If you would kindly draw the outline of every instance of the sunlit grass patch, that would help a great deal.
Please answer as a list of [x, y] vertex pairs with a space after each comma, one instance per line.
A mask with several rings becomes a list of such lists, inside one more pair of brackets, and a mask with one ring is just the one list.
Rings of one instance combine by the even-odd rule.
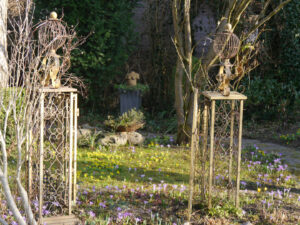
[[81, 182], [85, 185], [95, 185], [99, 187], [109, 185], [121, 185], [125, 182], [128, 185], [156, 183], [160, 183], [163, 179], [166, 183], [173, 184], [180, 184], [188, 182], [189, 166], [189, 151], [180, 149], [160, 148], [152, 148], [127, 147], [119, 149], [105, 149], [94, 151], [90, 151], [83, 149], [80, 150], [78, 154], [78, 170], [77, 174], [79, 182]]

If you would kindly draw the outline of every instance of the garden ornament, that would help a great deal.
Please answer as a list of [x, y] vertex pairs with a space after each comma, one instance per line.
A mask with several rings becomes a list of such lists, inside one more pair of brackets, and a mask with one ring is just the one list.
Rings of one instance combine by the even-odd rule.
[[217, 33], [213, 44], [213, 49], [220, 59], [221, 63], [221, 65], [219, 69], [219, 72], [216, 78], [218, 82], [218, 89], [221, 93], [221, 94], [225, 96], [229, 96], [230, 94], [230, 80], [233, 80], [236, 76], [237, 75], [231, 73], [231, 70], [233, 66], [230, 62], [230, 58], [232, 58], [237, 55], [239, 49], [240, 41], [238, 37], [234, 34], [233, 35], [231, 24], [227, 24], [224, 32], [220, 33]]
[[[57, 19], [57, 13], [52, 11], [48, 20], [44, 21], [37, 26], [38, 30], [39, 42], [46, 50], [45, 56], [42, 61], [42, 67], [43, 73], [41, 80], [41, 86], [47, 86], [51, 85], [54, 88], [60, 88], [61, 84], [59, 73], [61, 66], [60, 60], [60, 56], [56, 54], [56, 51], [64, 45], [66, 41], [66, 29], [61, 20]], [[50, 82], [51, 79], [51, 84]]]
[[44, 76], [41, 81], [42, 86], [49, 86], [50, 84], [50, 78], [52, 87], [57, 88], [59, 88], [61, 85], [60, 79], [57, 78], [57, 74], [58, 74], [60, 68], [59, 55], [58, 56], [53, 48], [48, 55], [42, 60], [42, 67], [44, 72]]
[[125, 78], [127, 82], [127, 85], [130, 86], [136, 86], [138, 78], [139, 79], [140, 79], [140, 75], [137, 73], [133, 71], [129, 73], [128, 73]]

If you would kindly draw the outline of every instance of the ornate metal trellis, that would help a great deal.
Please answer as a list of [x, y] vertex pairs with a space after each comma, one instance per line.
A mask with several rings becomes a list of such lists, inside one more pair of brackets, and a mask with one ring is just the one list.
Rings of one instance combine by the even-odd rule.
[[[205, 103], [203, 113], [203, 117], [201, 125], [202, 132], [200, 144], [201, 146], [200, 156], [201, 160], [198, 172], [200, 178], [201, 188], [201, 195], [204, 199], [207, 195], [208, 205], [210, 208], [212, 204], [213, 186], [221, 182], [225, 182], [228, 190], [228, 197], [230, 197], [233, 190], [233, 180], [236, 179], [235, 198], [235, 204], [237, 208], [239, 204], [240, 168], [241, 158], [242, 134], [243, 106], [244, 102], [247, 98], [246, 96], [237, 92], [231, 92], [229, 96], [223, 96], [220, 92], [207, 91], [203, 93], [205, 99]], [[216, 164], [216, 158], [220, 159], [221, 165]], [[227, 167], [224, 167], [224, 162], [228, 162]], [[224, 176], [224, 171], [227, 171], [227, 175]], [[235, 166], [235, 174], [233, 170]], [[208, 161], [208, 165], [205, 163]]]
[[[221, 93], [216, 91], [206, 91], [201, 94], [204, 99], [204, 107], [201, 109], [202, 113], [194, 112], [193, 120], [200, 122], [198, 127], [193, 124], [193, 130], [191, 156], [190, 186], [189, 201], [189, 220], [191, 220], [193, 205], [197, 205], [197, 202], [201, 202], [206, 201], [210, 209], [212, 206], [212, 197], [218, 195], [215, 191], [223, 188], [227, 191], [229, 200], [234, 194], [235, 206], [239, 207], [240, 172], [241, 164], [242, 129], [243, 113], [244, 101], [248, 98], [244, 95], [234, 91], [230, 92], [230, 96], [225, 96]], [[200, 143], [200, 151], [197, 151], [198, 145]], [[197, 110], [197, 103], [194, 103], [194, 106]], [[219, 185], [217, 190], [213, 187]]]
[[[243, 104], [247, 97], [237, 92], [231, 92], [229, 96], [224, 96], [218, 92], [208, 92], [203, 92], [206, 102], [204, 110], [203, 127], [203, 145], [202, 151], [204, 152], [203, 157], [209, 146], [209, 155], [208, 188], [208, 206], [211, 207], [212, 192], [212, 188], [217, 177], [215, 172], [219, 169], [214, 165], [215, 153], [216, 151], [218, 153], [218, 157], [223, 157], [223, 162], [228, 159], [228, 173], [226, 180], [227, 180], [228, 194], [232, 190], [233, 170], [233, 163], [234, 155], [236, 155], [236, 181], [235, 204], [237, 208], [239, 205], [240, 169], [241, 157], [242, 135], [243, 108]], [[236, 126], [238, 126], [238, 134], [236, 131]], [[202, 186], [202, 191], [206, 190]], [[215, 105], [217, 101], [219, 104]], [[235, 145], [235, 139], [237, 142]], [[210, 124], [209, 121], [209, 116], [210, 118]]]
[[33, 207], [37, 211], [38, 219], [40, 224], [51, 222], [55, 216], [71, 215], [72, 211], [72, 207], [76, 200], [76, 177], [77, 133], [77, 90], [73, 88], [62, 87], [57, 89], [51, 88], [41, 88], [40, 108], [38, 112], [40, 117], [39, 123], [36, 127], [37, 132], [31, 132], [30, 136], [38, 136], [36, 143], [32, 147], [28, 149], [28, 184], [29, 196]]

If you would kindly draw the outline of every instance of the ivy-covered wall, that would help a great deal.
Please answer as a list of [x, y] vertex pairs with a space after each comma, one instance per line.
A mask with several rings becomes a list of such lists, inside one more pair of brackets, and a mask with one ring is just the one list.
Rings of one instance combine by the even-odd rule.
[[136, 41], [136, 37], [133, 31], [132, 10], [136, 4], [137, 0], [50, 0], [36, 0], [36, 18], [44, 19], [52, 11], [56, 10], [60, 18], [63, 12], [64, 20], [70, 25], [75, 25], [79, 36], [87, 36], [90, 32], [94, 32], [79, 49], [73, 52], [71, 71], [77, 75], [84, 78], [84, 82], [88, 87], [88, 98], [81, 103], [88, 111], [97, 112], [109, 109], [115, 107], [115, 101], [117, 93], [113, 91], [114, 82], [117, 77], [124, 76], [124, 67], [127, 60], [134, 48]]

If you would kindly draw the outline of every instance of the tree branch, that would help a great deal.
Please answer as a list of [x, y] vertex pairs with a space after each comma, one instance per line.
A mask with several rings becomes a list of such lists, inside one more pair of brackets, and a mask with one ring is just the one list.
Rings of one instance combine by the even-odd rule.
[[247, 33], [242, 41], [244, 41], [260, 27], [264, 24], [269, 20], [276, 14], [287, 4], [292, 0], [287, 0], [283, 2], [279, 5], [267, 16], [260, 22], [256, 25]]
[[9, 224], [4, 221], [4, 220], [0, 218], [0, 223], [4, 225], [8, 225]]

